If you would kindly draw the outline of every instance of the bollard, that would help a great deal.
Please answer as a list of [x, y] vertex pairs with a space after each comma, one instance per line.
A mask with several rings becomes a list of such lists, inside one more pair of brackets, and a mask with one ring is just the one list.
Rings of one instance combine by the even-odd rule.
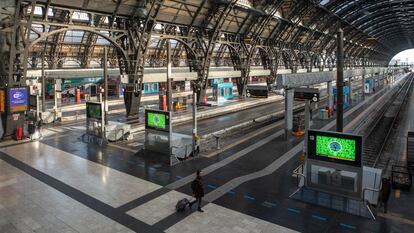
[[214, 136], [216, 140], [216, 149], [219, 150], [220, 148], [219, 140], [219, 136], [214, 135]]

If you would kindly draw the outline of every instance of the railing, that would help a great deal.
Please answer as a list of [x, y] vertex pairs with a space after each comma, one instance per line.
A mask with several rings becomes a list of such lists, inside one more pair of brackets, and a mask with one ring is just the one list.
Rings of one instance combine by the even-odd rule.
[[[192, 152], [192, 145], [186, 145], [179, 147], [175, 146], [171, 146], [171, 156], [176, 159], [177, 162], [175, 164], [170, 158], [170, 166], [173, 166], [188, 158], [189, 156], [188, 157], [189, 152]], [[179, 156], [183, 154], [183, 153], [174, 153], [174, 150], [180, 152], [181, 150], [179, 149], [184, 149], [184, 155], [183, 156]]]
[[[296, 168], [293, 172], [293, 175], [296, 175], [297, 181], [297, 185], [298, 187], [302, 187], [304, 185], [306, 185], [306, 177], [303, 173], [304, 169], [304, 164], [302, 163], [301, 165]], [[303, 178], [304, 182], [305, 183], [301, 186], [300, 185], [300, 181], [299, 177]]]
[[[370, 191], [375, 192], [379, 194], [382, 188], [382, 182], [379, 189], [369, 188], [364, 188], [363, 191], [363, 200], [365, 203], [365, 195], [366, 191]], [[369, 205], [369, 202], [366, 202], [366, 206], [374, 220], [376, 220], [376, 218], [371, 209]]]

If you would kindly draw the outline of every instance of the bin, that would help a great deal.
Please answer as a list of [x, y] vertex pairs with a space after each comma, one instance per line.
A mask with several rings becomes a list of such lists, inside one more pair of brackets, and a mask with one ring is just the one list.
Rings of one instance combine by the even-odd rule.
[[16, 140], [22, 140], [23, 138], [23, 129], [22, 127], [18, 127], [16, 130], [16, 136], [15, 134]]

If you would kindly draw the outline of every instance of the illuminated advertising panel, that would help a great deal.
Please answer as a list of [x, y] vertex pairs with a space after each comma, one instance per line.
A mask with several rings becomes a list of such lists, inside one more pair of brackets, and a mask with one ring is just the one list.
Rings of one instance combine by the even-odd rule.
[[159, 130], [164, 131], [169, 131], [170, 120], [169, 117], [169, 112], [167, 112], [156, 110], [151, 110], [147, 109], [145, 110], [146, 128]]
[[309, 130], [308, 133], [308, 157], [312, 159], [323, 160], [331, 162], [339, 163], [356, 166], [361, 166], [362, 146], [362, 137], [357, 135], [347, 134], [342, 133], [325, 131]]
[[24, 87], [20, 87], [18, 88], [9, 88], [8, 91], [8, 99], [9, 109], [11, 113], [20, 112], [26, 111], [28, 108], [28, 88]]

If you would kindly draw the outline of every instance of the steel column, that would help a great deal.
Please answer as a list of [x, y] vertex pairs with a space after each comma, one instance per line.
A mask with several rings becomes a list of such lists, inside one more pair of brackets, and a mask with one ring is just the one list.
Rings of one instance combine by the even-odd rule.
[[167, 109], [168, 111], [172, 111], [172, 93], [171, 76], [172, 72], [171, 51], [171, 45], [170, 40], [168, 40], [166, 41], [167, 51], [167, 94]]
[[328, 81], [330, 82], [327, 82], [327, 86], [328, 102], [328, 107], [331, 114], [331, 110], [332, 112], [334, 105], [333, 107], [334, 103], [333, 96], [332, 81]]
[[192, 146], [193, 156], [195, 156], [196, 149], [197, 143], [197, 92], [194, 91], [193, 94], [193, 110], [192, 108], [193, 112], [192, 115], [193, 119], [193, 123], [192, 140]]
[[108, 61], [108, 49], [105, 45], [104, 50], [104, 62], [103, 66], [104, 82], [104, 105], [105, 115], [104, 113], [105, 125], [109, 124], [108, 123], [108, 69], [107, 65]]
[[286, 89], [285, 92], [285, 118], [284, 116], [285, 122], [285, 138], [287, 139], [292, 132], [293, 124], [293, 108], [294, 90], [292, 89]]
[[44, 68], [44, 53], [42, 53], [41, 63], [42, 61], [41, 68], [41, 76], [42, 84], [41, 88], [42, 100], [42, 112], [46, 112], [46, 81]]
[[344, 82], [343, 78], [344, 60], [343, 35], [343, 31], [341, 28], [338, 30], [337, 37], [337, 79], [336, 83], [337, 87], [337, 112], [336, 127], [338, 132], [342, 132], [343, 130], [343, 82]]

